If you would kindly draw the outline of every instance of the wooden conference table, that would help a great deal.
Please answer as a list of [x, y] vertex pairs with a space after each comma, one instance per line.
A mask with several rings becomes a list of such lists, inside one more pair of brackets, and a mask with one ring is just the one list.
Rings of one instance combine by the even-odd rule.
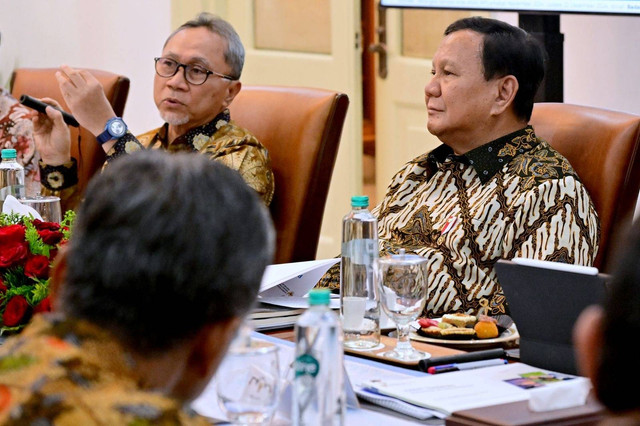
[[[399, 414], [404, 420], [411, 419], [417, 424], [444, 424], [448, 426], [493, 425], [505, 426], [538, 425], [596, 425], [603, 419], [604, 413], [603, 407], [590, 395], [586, 404], [579, 407], [543, 412], [532, 412], [525, 401], [456, 412], [444, 421], [437, 419], [431, 419], [422, 421]], [[412, 345], [417, 349], [425, 351], [431, 354], [432, 358], [457, 354], [466, 352], [458, 349], [420, 342], [412, 341]], [[346, 354], [372, 359], [383, 362], [383, 357], [376, 357], [375, 353], [386, 351], [395, 346], [396, 339], [386, 336], [381, 336], [381, 341], [386, 347], [375, 351], [371, 354], [351, 352], [346, 352]], [[294, 341], [294, 333], [292, 328], [266, 331], [269, 336], [289, 341]], [[365, 408], [377, 411], [383, 411], [387, 414], [393, 413], [388, 410], [369, 404], [365, 404]], [[417, 369], [416, 365], [403, 365], [391, 361], [388, 363], [407, 368]]]

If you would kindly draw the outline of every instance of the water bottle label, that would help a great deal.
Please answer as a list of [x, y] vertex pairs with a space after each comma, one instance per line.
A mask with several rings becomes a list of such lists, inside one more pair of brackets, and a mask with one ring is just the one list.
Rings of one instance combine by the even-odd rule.
[[309, 354], [303, 354], [296, 358], [294, 365], [295, 377], [306, 376], [316, 377], [319, 371], [319, 363], [314, 357]]
[[356, 239], [342, 243], [342, 256], [351, 258], [353, 263], [364, 265], [370, 265], [377, 256], [378, 252], [377, 243], [375, 239]]

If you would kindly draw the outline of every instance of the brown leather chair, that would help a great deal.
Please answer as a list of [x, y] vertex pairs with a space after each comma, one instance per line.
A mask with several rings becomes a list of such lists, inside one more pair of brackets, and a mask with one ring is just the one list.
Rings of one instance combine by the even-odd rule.
[[617, 239], [630, 229], [640, 187], [640, 117], [630, 114], [583, 106], [555, 103], [536, 103], [534, 107], [531, 122], [538, 136], [546, 140], [569, 160], [589, 192], [599, 216], [601, 225], [600, 247], [594, 265], [604, 272], [611, 273], [615, 265], [614, 249]]
[[[18, 99], [24, 94], [37, 98], [48, 97], [57, 100], [66, 111], [70, 111], [61, 94], [55, 75], [57, 68], [18, 68], [13, 73], [10, 84], [12, 96]], [[89, 180], [102, 166], [105, 160], [105, 153], [92, 134], [84, 128], [71, 127], [71, 154], [78, 162], [79, 191], [83, 193]], [[122, 116], [127, 98], [130, 85], [129, 78], [101, 70], [89, 70], [100, 82], [104, 88], [106, 96], [118, 116]]]
[[277, 234], [275, 263], [285, 263], [311, 260], [315, 259], [326, 200], [349, 101], [347, 95], [331, 91], [308, 88], [267, 86], [244, 86], [230, 106], [232, 120], [253, 133], [269, 151], [275, 178], [275, 194], [270, 208]]

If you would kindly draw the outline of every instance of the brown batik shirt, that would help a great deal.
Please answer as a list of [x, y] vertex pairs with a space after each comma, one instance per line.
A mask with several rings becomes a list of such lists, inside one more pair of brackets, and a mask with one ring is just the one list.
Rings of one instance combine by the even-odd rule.
[[[400, 247], [428, 258], [429, 276], [428, 300], [424, 315], [434, 317], [453, 312], [478, 313], [481, 299], [487, 299], [492, 314], [504, 313], [506, 308], [505, 298], [493, 267], [497, 260], [522, 257], [591, 266], [597, 253], [599, 240], [599, 219], [588, 193], [568, 161], [544, 141], [536, 137], [532, 126], [523, 129], [481, 146], [458, 157], [449, 146], [444, 145], [407, 163], [392, 179], [382, 203], [373, 210], [378, 219], [380, 255], [397, 252]], [[339, 265], [330, 270], [321, 280], [320, 286], [339, 287]]]
[[46, 425], [208, 425], [208, 421], [177, 401], [159, 393], [143, 389], [131, 357], [108, 332], [85, 321], [69, 320], [49, 314], [35, 316], [21, 334], [8, 338], [0, 347], [0, 424], [31, 425], [41, 424]]
[[[129, 133], [118, 139], [107, 155], [105, 166], [118, 157], [143, 149], [162, 149], [172, 152], [199, 152], [238, 171], [249, 186], [255, 190], [267, 206], [272, 202], [275, 184], [268, 151], [249, 131], [238, 126], [232, 122], [227, 108], [208, 123], [190, 130], [170, 143], [167, 138], [168, 124], [136, 137]], [[77, 172], [76, 163], [73, 158], [69, 164], [53, 167], [40, 162], [40, 170], [45, 194], [60, 196], [64, 209], [74, 208], [79, 201], [77, 191]]]

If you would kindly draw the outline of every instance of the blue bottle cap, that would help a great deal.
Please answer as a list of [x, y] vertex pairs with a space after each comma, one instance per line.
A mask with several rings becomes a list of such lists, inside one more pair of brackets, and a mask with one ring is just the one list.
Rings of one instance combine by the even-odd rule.
[[14, 149], [2, 149], [1, 154], [1, 158], [16, 158], [16, 150]]
[[369, 197], [367, 196], [352, 196], [351, 201], [352, 208], [353, 207], [368, 207], [369, 203]]
[[309, 293], [309, 303], [311, 306], [318, 305], [330, 305], [330, 290], [327, 288], [322, 288], [320, 289], [312, 289]]

